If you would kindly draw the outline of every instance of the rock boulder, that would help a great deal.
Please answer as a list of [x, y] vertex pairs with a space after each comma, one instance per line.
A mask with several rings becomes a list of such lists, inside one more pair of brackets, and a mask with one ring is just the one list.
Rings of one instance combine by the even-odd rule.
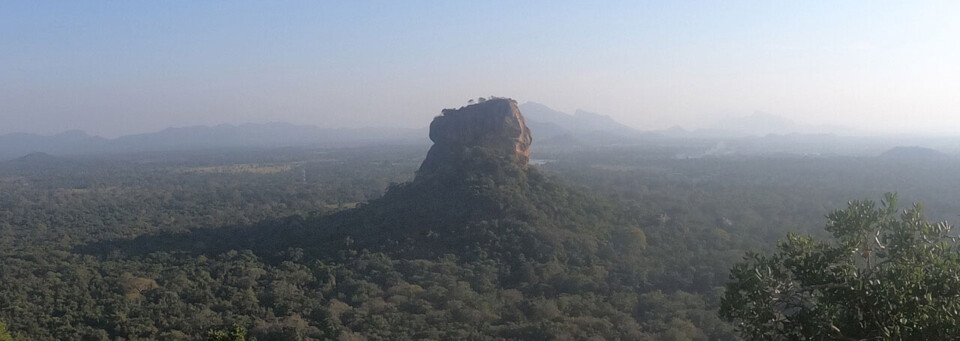
[[441, 115], [436, 117], [430, 125], [430, 139], [434, 142], [418, 173], [418, 178], [447, 170], [468, 167], [480, 158], [505, 160], [522, 167], [526, 166], [529, 160], [532, 137], [515, 100], [504, 98], [495, 98], [481, 103], [474, 104], [456, 109], [444, 109]]

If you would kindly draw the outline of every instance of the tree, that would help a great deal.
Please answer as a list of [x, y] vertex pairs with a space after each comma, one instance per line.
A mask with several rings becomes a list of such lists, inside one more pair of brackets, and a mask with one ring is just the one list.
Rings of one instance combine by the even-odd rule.
[[6, 325], [2, 322], [0, 322], [0, 341], [12, 341], [14, 340], [12, 336], [9, 332]]
[[238, 325], [235, 325], [232, 330], [228, 331], [221, 330], [213, 331], [208, 332], [207, 341], [242, 341], [246, 340], [246, 329]]
[[957, 239], [949, 234], [950, 226], [945, 223], [932, 224], [926, 221], [919, 203], [898, 216], [896, 195], [888, 193], [878, 208], [874, 201], [853, 201], [846, 208], [829, 214], [826, 229], [835, 239], [831, 241], [822, 241], [806, 236], [790, 235], [778, 244], [775, 252], [769, 256], [748, 252], [745, 261], [733, 267], [720, 310], [721, 317], [733, 322], [742, 336], [749, 340], [936, 340], [955, 339], [960, 333], [960, 256]]

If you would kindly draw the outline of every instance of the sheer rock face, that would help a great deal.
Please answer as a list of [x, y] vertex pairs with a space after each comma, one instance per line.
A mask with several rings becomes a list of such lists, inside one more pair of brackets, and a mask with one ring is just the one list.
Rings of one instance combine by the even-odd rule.
[[452, 169], [456, 169], [476, 164], [477, 158], [498, 158], [507, 160], [521, 167], [525, 167], [529, 161], [532, 138], [515, 101], [511, 99], [497, 98], [457, 109], [444, 109], [441, 115], [435, 118], [430, 126], [430, 139], [434, 142], [418, 173], [418, 178]]

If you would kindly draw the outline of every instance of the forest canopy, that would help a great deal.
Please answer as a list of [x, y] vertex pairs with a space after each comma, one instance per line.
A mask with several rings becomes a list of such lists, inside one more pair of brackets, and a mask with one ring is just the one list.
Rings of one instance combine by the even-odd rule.
[[[423, 241], [455, 239], [468, 249], [477, 241], [493, 246], [497, 253], [467, 252], [439, 249], [433, 254], [414, 254], [403, 246], [408, 242], [385, 233], [373, 233], [397, 243], [374, 249], [357, 232], [345, 239], [308, 238], [322, 225], [357, 218], [341, 214], [356, 205], [387, 210], [373, 202], [391, 188], [403, 192], [425, 153], [423, 147], [297, 150], [131, 155], [113, 159], [55, 158], [38, 165], [27, 162], [0, 163], [0, 276], [0, 317], [13, 335], [28, 340], [56, 340], [67, 334], [90, 340], [205, 340], [211, 330], [231, 333], [236, 325], [244, 328], [248, 339], [269, 340], [364, 338], [369, 340], [402, 338], [457, 339], [496, 335], [510, 339], [533, 339], [551, 336], [695, 340], [736, 340], [735, 325], [722, 320], [717, 313], [732, 269], [749, 249], [760, 255], [775, 254], [777, 241], [790, 232], [827, 242], [824, 214], [842, 206], [850, 198], [876, 196], [875, 188], [897, 187], [903, 200], [924, 202], [926, 217], [950, 218], [960, 175], [949, 171], [960, 163], [950, 158], [906, 163], [883, 159], [831, 158], [798, 159], [780, 158], [675, 159], [650, 149], [538, 150], [538, 157], [556, 160], [527, 175], [527, 182], [510, 184], [480, 177], [471, 188], [493, 213], [501, 214], [499, 202], [521, 203], [537, 209], [506, 212], [505, 219], [471, 217], [468, 233], [435, 229], [434, 222], [409, 218], [407, 226], [423, 231]], [[472, 233], [481, 229], [513, 230], [512, 236], [537, 236], [535, 244], [523, 244], [530, 238], [500, 239]], [[367, 226], [374, 229], [386, 222], [370, 213]], [[596, 232], [581, 239], [577, 228]], [[482, 194], [502, 185], [493, 197]]]

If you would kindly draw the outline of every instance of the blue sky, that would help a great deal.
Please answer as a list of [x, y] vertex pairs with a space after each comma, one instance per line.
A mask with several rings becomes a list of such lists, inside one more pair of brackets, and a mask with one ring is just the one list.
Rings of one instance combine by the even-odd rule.
[[642, 130], [680, 125], [695, 129], [724, 118], [764, 111], [805, 123], [843, 125], [879, 132], [951, 132], [960, 127], [960, 19], [960, 3], [947, 1], [671, 1], [575, 2], [553, 1], [502, 2], [434, 1], [0, 1], [0, 86], [0, 134], [16, 131], [53, 133], [73, 128], [107, 136], [158, 130], [169, 126], [279, 121], [326, 126], [425, 126], [442, 108], [462, 105], [471, 97], [497, 95], [538, 102], [569, 112], [578, 108], [603, 113]]

